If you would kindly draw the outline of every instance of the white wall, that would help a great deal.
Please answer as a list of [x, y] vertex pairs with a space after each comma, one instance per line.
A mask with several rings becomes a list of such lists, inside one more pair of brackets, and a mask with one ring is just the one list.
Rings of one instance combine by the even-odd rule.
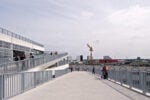
[[0, 33], [0, 40], [2, 41], [9, 42], [10, 44], [11, 40], [11, 36], [10, 36]]
[[7, 35], [5, 34], [0, 33], [0, 40], [10, 43], [11, 43], [22, 46], [31, 48], [32, 49], [43, 51], [45, 51], [44, 47], [41, 47], [37, 45], [30, 43], [26, 41], [21, 40]]

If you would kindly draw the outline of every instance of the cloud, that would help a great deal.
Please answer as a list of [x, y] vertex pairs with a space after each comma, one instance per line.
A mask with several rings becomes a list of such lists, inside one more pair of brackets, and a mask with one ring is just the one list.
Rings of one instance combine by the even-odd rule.
[[[119, 52], [120, 52], [121, 55], [127, 55], [131, 57], [136, 56], [143, 56], [148, 57], [148, 52], [147, 52], [150, 48], [148, 48], [148, 46], [150, 42], [149, 38], [150, 36], [149, 31], [150, 33], [149, 25], [150, 27], [150, 21], [149, 23], [150, 17], [150, 7], [137, 5], [135, 5], [122, 9], [117, 10], [113, 12], [107, 17], [109, 22], [110, 22], [111, 27], [111, 31], [109, 31], [116, 34], [112, 36], [114, 40], [113, 43], [116, 45], [114, 46], [118, 49], [111, 50], [116, 52], [113, 52], [117, 54], [115, 55], [120, 55], [115, 51]], [[113, 48], [114, 48], [114, 47], [111, 46], [109, 47]], [[112, 52], [111, 54], [113, 54]], [[114, 36], [116, 37], [113, 37]]]
[[[48, 50], [58, 50], [67, 51], [74, 55], [81, 55], [79, 54], [87, 55], [89, 54], [88, 49], [86, 46], [86, 43], [93, 43], [95, 57], [99, 57], [105, 55], [105, 54], [109, 55], [113, 55], [123, 57], [127, 55], [129, 56], [136, 55], [140, 53], [148, 57], [150, 48], [148, 48], [150, 42], [149, 38], [150, 36], [149, 31], [150, 33], [149, 25], [150, 27], [150, 7], [136, 5], [134, 2], [132, 5], [124, 1], [115, 2], [111, 0], [106, 1], [102, 0], [92, 0], [94, 1], [86, 0], [70, 0], [30, 0], [30, 2], [27, 0], [12, 0], [14, 1], [6, 0], [2, 0], [0, 7], [1, 14], [0, 19], [2, 25], [1, 27], [5, 26], [9, 30], [15, 32], [28, 37], [41, 43], [45, 45]], [[142, 48], [146, 50], [137, 52], [139, 48]], [[131, 53], [131, 43], [134, 47]]]
[[120, 10], [113, 13], [108, 17], [109, 21], [114, 25], [120, 26], [120, 25], [124, 27], [135, 27], [133, 28], [137, 27], [141, 27], [145, 26], [149, 24], [149, 22], [148, 22], [150, 18], [150, 7], [142, 7], [138, 5], [134, 5], [136, 6], [128, 7], [130, 8]]
[[149, 24], [150, 16], [150, 7], [146, 7], [145, 5], [145, 7], [137, 5], [135, 5], [130, 7], [129, 7], [125, 9], [118, 10], [114, 12], [108, 16], [108, 20], [112, 25], [112, 27], [111, 27], [114, 32], [115, 30], [115, 33], [123, 38], [125, 38], [133, 41], [133, 39], [144, 41], [144, 39], [147, 39], [147, 41], [149, 41], [148, 38], [146, 38], [150, 36], [149, 33], [150, 29], [149, 28], [150, 22]]
[[81, 18], [84, 19], [89, 19], [93, 17], [94, 15], [94, 13], [87, 11], [82, 11], [81, 14]]

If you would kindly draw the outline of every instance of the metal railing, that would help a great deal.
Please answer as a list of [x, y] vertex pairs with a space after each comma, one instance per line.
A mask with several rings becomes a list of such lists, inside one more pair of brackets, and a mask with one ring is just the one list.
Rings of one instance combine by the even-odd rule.
[[[50, 71], [41, 71], [37, 72], [28, 72], [16, 73], [6, 74], [0, 75], [0, 100], [3, 100], [11, 97], [24, 92], [52, 79], [52, 72]], [[150, 71], [146, 70], [141, 70], [138, 68], [132, 68], [128, 69], [127, 67], [122, 67], [118, 68], [114, 66], [109, 66], [108, 69], [108, 74], [109, 80], [110, 80], [128, 88], [134, 90], [143, 94], [149, 96], [150, 92]], [[95, 73], [99, 75], [100, 77], [102, 74], [102, 70], [101, 72], [102, 66], [92, 65], [93, 66], [87, 65], [72, 65], [73, 70], [82, 71], [87, 71], [92, 72], [92, 68], [95, 67]], [[71, 71], [67, 69], [63, 70], [56, 70], [55, 73], [55, 77], [59, 77]]]
[[[109, 80], [119, 84], [128, 88], [135, 91], [147, 96], [150, 96], [150, 68], [136, 67], [120, 66], [108, 66], [108, 78]], [[102, 76], [102, 67], [104, 66], [96, 65], [71, 65], [70, 67], [74, 68], [73, 69], [73, 70], [78, 71], [87, 71], [92, 72], [93, 67], [95, 67], [95, 73], [99, 75], [100, 76]]]
[[115, 82], [119, 84], [127, 87], [131, 89], [141, 93], [145, 95], [146, 95], [150, 94], [150, 71], [144, 70], [140, 70], [140, 68], [131, 68], [129, 69], [125, 67], [121, 67], [118, 69], [114, 68], [116, 67], [111, 67], [108, 72], [109, 78], [110, 80]]
[[41, 44], [31, 40], [25, 37], [24, 37], [12, 32], [0, 27], [0, 33], [13, 37], [27, 42], [40, 46], [43, 47], [45, 46]]
[[[68, 55], [67, 53], [61, 53], [63, 54], [53, 55], [53, 56], [46, 54], [48, 55], [44, 55], [39, 57], [27, 59], [19, 61], [15, 61], [7, 63], [1, 64], [0, 67], [0, 73], [6, 73], [19, 72], [27, 70], [35, 67], [49, 62], [57, 59]], [[64, 64], [64, 63], [65, 62], [61, 63]]]
[[[7, 99], [17, 95], [25, 92], [36, 87], [37, 87], [37, 86], [49, 81], [50, 80], [52, 80], [52, 71], [40, 71], [38, 72], [26, 72], [16, 73], [6, 74], [0, 75], [0, 100], [7, 100]], [[70, 71], [67, 69], [63, 69], [65, 70], [61, 70], [55, 71], [55, 76], [58, 77], [68, 73]]]

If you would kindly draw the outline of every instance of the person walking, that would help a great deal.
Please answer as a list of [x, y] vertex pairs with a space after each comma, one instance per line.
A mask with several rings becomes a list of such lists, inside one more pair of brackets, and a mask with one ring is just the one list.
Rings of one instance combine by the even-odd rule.
[[73, 67], [71, 65], [70, 69], [72, 73], [73, 70]]
[[21, 58], [17, 55], [14, 60], [15, 60], [16, 68], [17, 71], [19, 72], [20, 71], [19, 66], [19, 58]]
[[30, 54], [30, 58], [34, 58], [33, 54], [31, 52]]
[[32, 53], [30, 53], [30, 66], [31, 68], [34, 67], [35, 63], [34, 61], [34, 57]]
[[108, 79], [108, 72], [106, 66], [104, 65], [102, 69], [102, 74], [104, 79]]
[[21, 61], [22, 59], [22, 70], [25, 70], [26, 65], [25, 67], [25, 61], [26, 57], [24, 53], [20, 58]]
[[92, 74], [95, 74], [95, 67], [93, 65]]

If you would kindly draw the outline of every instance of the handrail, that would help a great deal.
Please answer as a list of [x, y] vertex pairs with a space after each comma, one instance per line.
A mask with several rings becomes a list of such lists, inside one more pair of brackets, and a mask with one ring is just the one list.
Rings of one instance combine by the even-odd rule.
[[113, 69], [110, 68], [108, 72], [109, 78], [109, 80], [114, 81], [114, 82], [126, 87], [130, 89], [141, 93], [142, 94], [146, 95], [146, 96], [150, 96], [150, 95], [148, 95], [146, 94], [150, 94], [150, 71], [143, 70], [142, 68], [134, 67], [129, 68], [126, 66], [125, 68], [125, 65], [122, 69], [121, 67], [118, 69], [119, 68]]
[[[108, 68], [108, 80], [112, 81], [113, 82], [122, 85], [120, 86], [125, 86], [125, 87], [137, 92], [138, 92], [146, 96], [150, 97], [150, 72], [149, 70], [145, 70], [142, 68], [133, 67], [123, 66], [107, 66]], [[95, 73], [99, 75], [99, 76], [103, 76], [102, 71], [102, 66], [100, 65], [91, 65], [93, 66], [87, 65], [71, 65], [70, 67], [74, 68], [73, 69], [73, 70], [84, 71], [88, 71], [92, 72], [92, 68], [95, 67]], [[149, 69], [150, 69], [150, 68], [146, 68]]]
[[[12, 73], [0, 75], [0, 100], [6, 100], [14, 96], [18, 95], [36, 87], [53, 79], [52, 72], [53, 71], [40, 71], [36, 72], [28, 72]], [[66, 74], [70, 72], [69, 71], [68, 69], [62, 69], [64, 70], [59, 70], [57, 71], [56, 69], [55, 74], [55, 78], [57, 78], [58, 77]]]
[[12, 32], [0, 27], [0, 33], [13, 37], [27, 42], [40, 46], [43, 47], [45, 46], [41, 44], [31, 40], [25, 37], [24, 37]]
[[6, 73], [19, 72], [27, 70], [35, 67], [49, 62], [54, 60], [68, 55], [68, 53], [63, 53], [61, 54], [53, 55], [49, 55], [49, 54], [41, 56], [42, 57], [33, 58], [29, 58], [24, 60], [14, 61], [8, 63], [0, 64], [0, 73]]

